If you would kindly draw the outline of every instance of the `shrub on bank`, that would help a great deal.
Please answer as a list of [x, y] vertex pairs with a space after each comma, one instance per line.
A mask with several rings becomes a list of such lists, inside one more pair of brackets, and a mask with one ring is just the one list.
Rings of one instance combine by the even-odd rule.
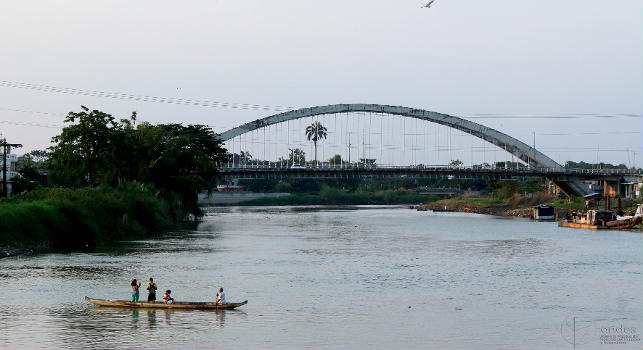
[[438, 196], [425, 195], [421, 195], [412, 191], [398, 190], [386, 190], [374, 192], [349, 192], [344, 190], [328, 187], [322, 187], [319, 193], [299, 194], [292, 194], [287, 196], [259, 198], [241, 203], [243, 205], [360, 205], [393, 204], [412, 204], [425, 203], [437, 200]]
[[0, 245], [29, 244], [43, 245], [55, 249], [82, 249], [91, 248], [129, 237], [140, 236], [148, 232], [160, 229], [173, 223], [171, 210], [172, 206], [167, 200], [158, 195], [158, 190], [152, 186], [135, 183], [127, 183], [114, 187], [85, 188], [76, 190], [57, 188], [40, 188], [24, 195], [0, 200]]

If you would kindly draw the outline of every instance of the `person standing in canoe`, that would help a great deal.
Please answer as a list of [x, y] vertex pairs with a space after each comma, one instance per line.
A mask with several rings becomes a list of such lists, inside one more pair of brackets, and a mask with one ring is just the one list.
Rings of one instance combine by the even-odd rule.
[[148, 297], [147, 301], [150, 302], [154, 302], [156, 299], [156, 295], [157, 285], [154, 283], [153, 278], [150, 278], [146, 288], [148, 291]]
[[131, 283], [132, 291], [132, 302], [138, 302], [139, 298], [139, 288], [141, 287], [141, 283], [139, 281], [138, 284], [136, 279], [132, 279]]
[[220, 288], [219, 291], [216, 296], [216, 300], [215, 304], [219, 305], [223, 305], [226, 304], [226, 297], [223, 288]]

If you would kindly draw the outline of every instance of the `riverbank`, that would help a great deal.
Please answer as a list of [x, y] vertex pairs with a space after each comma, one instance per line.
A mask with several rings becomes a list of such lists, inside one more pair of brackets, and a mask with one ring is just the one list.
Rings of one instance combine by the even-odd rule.
[[328, 188], [324, 189], [317, 193], [296, 193], [285, 196], [259, 198], [238, 203], [236, 205], [249, 206], [268, 206], [291, 205], [384, 205], [407, 204], [418, 204], [436, 201], [439, 197], [432, 195], [419, 194], [413, 191], [403, 190], [388, 190], [372, 192], [349, 192], [344, 190]]
[[[545, 193], [533, 193], [528, 195], [515, 195], [507, 199], [503, 199], [490, 197], [476, 197], [462, 196], [454, 198], [440, 200], [420, 206], [421, 209], [429, 210], [450, 211], [483, 214], [503, 216], [530, 217], [532, 213], [531, 208], [542, 203], [553, 207], [558, 217], [563, 217], [569, 213], [574, 212], [583, 212], [587, 210], [584, 199], [579, 197], [565, 198], [556, 198]], [[624, 199], [623, 210], [626, 215], [632, 215], [636, 209], [635, 202], [630, 200], [626, 202]]]
[[116, 187], [102, 187], [77, 189], [41, 188], [21, 196], [16, 196], [0, 200], [0, 257], [13, 256], [33, 252], [52, 251], [85, 251], [112, 244], [117, 241], [145, 236], [172, 227], [186, 216], [179, 202], [173, 202], [160, 195], [158, 190], [152, 186], [135, 183], [127, 183]]

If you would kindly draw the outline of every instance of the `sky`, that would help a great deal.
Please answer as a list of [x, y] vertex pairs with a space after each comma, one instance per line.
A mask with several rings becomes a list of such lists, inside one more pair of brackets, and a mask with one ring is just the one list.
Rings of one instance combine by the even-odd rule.
[[430, 9], [421, 8], [421, 1], [286, 0], [132, 1], [3, 1], [0, 7], [0, 131], [9, 142], [24, 144], [17, 154], [48, 147], [52, 136], [58, 134], [66, 113], [85, 105], [123, 118], [137, 110], [139, 119], [156, 123], [176, 122], [211, 125], [217, 133], [276, 112], [268, 110], [245, 110], [137, 101], [12, 87], [12, 82], [141, 95], [278, 106], [306, 107], [339, 103], [376, 103], [420, 108], [467, 118], [508, 134], [531, 145], [535, 134], [537, 147], [556, 161], [608, 162], [643, 165], [643, 2], [637, 0], [600, 1], [596, 0], [532, 1], [500, 0], [436, 0]]

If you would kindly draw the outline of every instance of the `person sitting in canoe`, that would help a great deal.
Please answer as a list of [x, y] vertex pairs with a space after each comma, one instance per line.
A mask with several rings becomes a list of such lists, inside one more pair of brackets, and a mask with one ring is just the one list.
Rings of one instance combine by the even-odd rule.
[[146, 288], [148, 291], [148, 297], [147, 301], [150, 302], [154, 302], [156, 299], [156, 295], [157, 285], [154, 283], [153, 278], [150, 278]]
[[217, 296], [217, 298], [215, 304], [220, 305], [218, 304], [222, 305], [226, 304], [225, 292], [224, 292], [223, 288], [220, 288], [219, 291], [216, 296]]
[[139, 288], [141, 287], [141, 283], [139, 281], [138, 284], [136, 279], [132, 279], [131, 281], [132, 293], [132, 302], [138, 302], [139, 298]]
[[165, 294], [163, 296], [163, 300], [165, 304], [172, 304], [174, 302], [174, 298], [172, 298], [170, 294], [171, 294], [171, 290], [166, 290]]

